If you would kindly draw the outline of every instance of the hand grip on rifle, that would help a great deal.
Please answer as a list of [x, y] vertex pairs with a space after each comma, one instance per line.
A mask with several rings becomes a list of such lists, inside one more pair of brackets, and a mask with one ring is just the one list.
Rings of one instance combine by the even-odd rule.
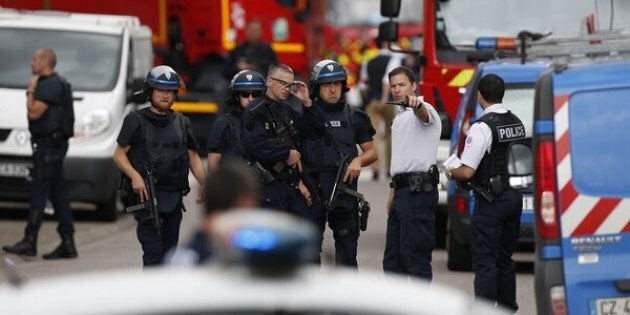
[[158, 235], [161, 235], [161, 219], [159, 215], [159, 211], [156, 194], [155, 186], [154, 182], [151, 168], [145, 165], [145, 170], [147, 175], [144, 179], [149, 199], [144, 202], [131, 206], [125, 208], [126, 213], [133, 212], [145, 209], [149, 210], [150, 215], [142, 221], [151, 221], [152, 224], [157, 231]]

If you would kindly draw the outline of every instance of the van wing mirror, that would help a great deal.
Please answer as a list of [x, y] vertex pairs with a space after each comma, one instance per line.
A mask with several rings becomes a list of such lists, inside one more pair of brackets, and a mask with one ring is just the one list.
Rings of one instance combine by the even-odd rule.
[[386, 17], [395, 18], [393, 17], [398, 17], [400, 10], [401, 4], [401, 0], [381, 0], [380, 4], [381, 16]]
[[524, 142], [515, 142], [510, 145], [508, 151], [508, 159], [507, 166], [510, 186], [514, 188], [520, 188], [531, 187], [533, 183], [533, 165], [531, 144]]
[[389, 21], [381, 22], [379, 25], [379, 32], [378, 36], [382, 41], [387, 42], [394, 42], [398, 41], [398, 31], [399, 25], [397, 22], [393, 21]]
[[143, 91], [144, 79], [136, 78], [129, 85], [127, 91], [127, 104], [131, 103], [134, 104], [143, 104], [147, 102], [147, 97]]

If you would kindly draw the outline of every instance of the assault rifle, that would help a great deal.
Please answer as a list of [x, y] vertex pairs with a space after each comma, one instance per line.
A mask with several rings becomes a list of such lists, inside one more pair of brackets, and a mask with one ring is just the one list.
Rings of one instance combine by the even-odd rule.
[[144, 168], [146, 173], [146, 177], [144, 179], [148, 194], [148, 200], [138, 204], [131, 206], [125, 208], [125, 212], [129, 213], [145, 209], [149, 210], [150, 214], [149, 216], [143, 219], [141, 223], [147, 221], [151, 221], [153, 226], [157, 231], [158, 235], [161, 235], [161, 219], [159, 215], [159, 211], [156, 194], [154, 179], [152, 173], [152, 167], [145, 165]]
[[327, 212], [333, 210], [337, 202], [338, 194], [344, 193], [357, 198], [359, 210], [359, 224], [361, 231], [366, 231], [368, 220], [370, 210], [371, 210], [369, 202], [365, 199], [363, 195], [357, 191], [350, 188], [343, 180], [344, 175], [347, 168], [351, 161], [351, 156], [346, 154], [342, 156], [338, 162], [339, 166], [336, 173], [334, 185], [330, 195], [325, 205]]

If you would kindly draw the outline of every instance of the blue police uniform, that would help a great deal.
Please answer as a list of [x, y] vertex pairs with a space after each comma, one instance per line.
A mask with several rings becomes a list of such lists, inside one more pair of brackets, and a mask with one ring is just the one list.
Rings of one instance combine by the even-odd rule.
[[37, 235], [41, 225], [47, 200], [50, 198], [54, 208], [56, 217], [59, 223], [57, 230], [59, 234], [72, 236], [74, 232], [69, 196], [64, 173], [63, 162], [68, 149], [68, 138], [56, 130], [51, 130], [51, 126], [56, 124], [54, 114], [62, 106], [63, 88], [60, 84], [61, 80], [56, 73], [49, 76], [39, 78], [38, 84], [34, 94], [35, 99], [45, 102], [50, 107], [41, 118], [33, 121], [29, 120], [29, 130], [32, 136], [31, 141], [33, 152], [33, 167], [29, 176], [31, 197], [27, 225], [25, 231], [25, 235]]
[[[145, 177], [144, 164], [149, 163], [153, 168], [157, 201], [162, 223], [160, 233], [156, 230], [151, 221], [146, 219], [152, 215], [148, 209], [144, 209], [134, 212], [134, 218], [138, 221], [137, 236], [142, 246], [143, 252], [143, 262], [145, 266], [161, 264], [165, 254], [168, 250], [177, 246], [180, 226], [182, 218], [183, 196], [189, 191], [188, 176], [190, 165], [188, 158], [188, 150], [198, 151], [198, 146], [191, 127], [190, 121], [182, 115], [172, 111], [164, 115], [153, 113], [149, 107], [135, 112], [131, 112], [125, 117], [121, 131], [117, 141], [120, 147], [131, 146], [127, 155], [131, 163], [137, 171]], [[133, 205], [139, 202], [137, 194], [130, 192], [133, 198], [127, 202], [127, 206]]]
[[295, 170], [288, 167], [285, 162], [291, 149], [300, 149], [301, 139], [318, 138], [324, 131], [322, 114], [314, 106], [304, 108], [302, 114], [291, 108], [290, 104], [273, 100], [266, 96], [254, 100], [246, 110], [243, 119], [243, 144], [250, 159], [254, 162], [259, 162], [272, 179], [261, 178], [263, 185], [261, 207], [282, 210], [304, 217], [308, 217], [309, 211], [305, 201], [297, 189], [297, 185], [300, 179], [300, 174]]
[[[472, 260], [475, 273], [474, 288], [476, 297], [481, 297], [513, 310], [517, 310], [516, 295], [515, 264], [511, 257], [518, 243], [522, 205], [522, 193], [510, 187], [507, 171], [507, 153], [511, 143], [525, 138], [525, 130], [521, 121], [501, 104], [494, 104], [484, 110], [484, 114], [470, 129], [461, 161], [468, 166], [477, 169], [470, 182], [474, 184], [475, 208], [471, 221], [472, 233]], [[483, 194], [491, 196], [492, 200], [487, 199]], [[475, 162], [479, 162], [478, 167]]]
[[207, 144], [208, 152], [213, 153], [219, 153], [222, 157], [239, 158], [243, 159], [247, 156], [241, 140], [241, 123], [243, 114], [243, 110], [239, 109], [234, 109], [218, 118], [213, 125]]
[[[328, 201], [335, 183], [336, 176], [342, 156], [346, 156], [348, 163], [358, 156], [357, 145], [372, 141], [375, 132], [366, 113], [359, 109], [354, 109], [348, 104], [327, 104], [318, 99], [313, 104], [320, 109], [323, 115], [327, 132], [323, 138], [305, 140], [303, 146], [303, 155], [311, 173], [321, 189], [321, 197], [315, 199], [311, 209], [311, 215], [319, 230], [319, 241], [320, 249], [327, 219], [334, 236], [336, 252], [335, 259], [337, 264], [357, 267], [356, 259], [359, 234], [359, 222], [358, 201], [356, 197], [344, 193], [338, 194], [335, 204], [328, 210], [323, 202]], [[353, 190], [357, 191], [357, 179], [347, 186]]]

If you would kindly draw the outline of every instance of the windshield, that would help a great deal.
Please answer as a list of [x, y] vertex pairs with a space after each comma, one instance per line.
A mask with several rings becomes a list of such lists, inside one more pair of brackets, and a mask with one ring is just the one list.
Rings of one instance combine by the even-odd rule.
[[587, 16], [594, 15], [595, 30], [622, 29], [630, 29], [630, 2], [623, 0], [602, 1], [598, 0], [531, 0], [527, 1], [513, 0], [478, 0], [474, 1], [454, 0], [439, 3], [441, 9], [438, 15], [444, 18], [446, 35], [453, 46], [473, 46], [478, 37], [487, 36], [497, 36], [516, 37], [520, 31], [525, 30], [536, 33], [543, 33], [551, 31], [553, 37], [565, 37], [586, 34], [587, 30], [585, 21]]
[[121, 41], [120, 36], [78, 32], [51, 30], [19, 29], [0, 29], [0, 42], [3, 43], [0, 47], [0, 87], [19, 88], [25, 88], [31, 76], [31, 63], [34, 52], [41, 48], [51, 48], [57, 53], [57, 62], [56, 71], [65, 77], [72, 85], [74, 91], [102, 91], [111, 90], [115, 84], [117, 79], [121, 53]]
[[[375, 26], [386, 19], [380, 15], [380, 0], [327, 0], [327, 12], [326, 17], [328, 25], [339, 26], [362, 25], [368, 24]], [[422, 15], [423, 1], [418, 1], [402, 0], [401, 5], [400, 14], [397, 20], [400, 24], [417, 23], [422, 22]]]

